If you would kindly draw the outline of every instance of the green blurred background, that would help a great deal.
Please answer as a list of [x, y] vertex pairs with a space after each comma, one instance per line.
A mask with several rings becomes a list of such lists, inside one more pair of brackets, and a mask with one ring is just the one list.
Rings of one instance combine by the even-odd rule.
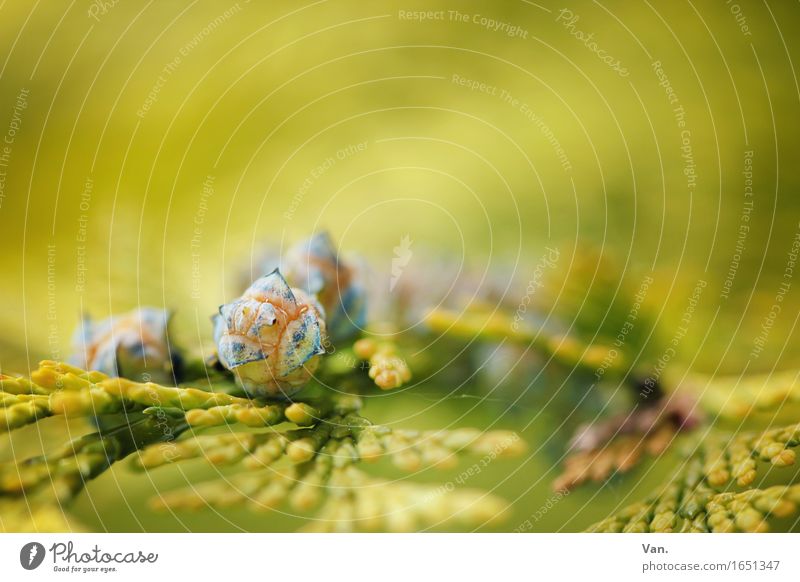
[[[484, 267], [526, 281], [547, 246], [558, 246], [565, 262], [588, 247], [615, 261], [634, 287], [648, 273], [655, 279], [647, 298], [665, 338], [673, 336], [697, 280], [708, 282], [676, 361], [711, 374], [797, 367], [800, 347], [793, 339], [800, 301], [786, 263], [800, 222], [798, 152], [800, 91], [793, 63], [799, 60], [800, 8], [792, 2], [481, 2], [171, 2], [7, 2], [0, 3], [0, 133], [6, 137], [0, 210], [2, 288], [0, 366], [4, 372], [25, 372], [41, 358], [65, 358], [81, 311], [100, 318], [144, 303], [177, 309], [176, 334], [190, 352], [210, 349], [208, 315], [238, 292], [237, 276], [269, 244], [288, 244], [320, 228], [329, 229], [342, 246], [389, 270], [394, 248], [405, 234], [415, 240], [415, 261], [442, 252], [480, 272]], [[94, 483], [75, 511], [89, 528], [226, 530], [294, 528], [296, 518], [245, 514], [182, 516], [150, 515], [140, 504], [154, 487], [146, 477], [130, 477], [123, 466]], [[504, 408], [474, 409], [473, 403], [446, 400], [421, 417], [413, 411], [431, 404], [409, 394], [370, 409], [375, 421], [410, 417], [414, 426], [427, 429], [458, 418], [458, 424], [524, 426], [526, 413], [498, 419]], [[604, 516], [636, 488], [645, 490], [660, 478], [648, 471], [596, 491], [575, 492], [536, 524], [540, 530], [579, 529]], [[475, 481], [515, 501], [512, 529], [548, 500], [548, 479], [536, 481], [548, 464], [533, 458], [520, 471], [512, 461]], [[792, 283], [759, 358], [749, 355], [785, 281]], [[745, 197], [747, 151], [752, 151], [752, 197]], [[627, 75], [604, 63], [594, 49], [620, 63]], [[186, 476], [164, 471], [158, 478], [177, 483]], [[679, 127], [674, 108], [682, 107], [685, 127]], [[746, 200], [753, 202], [747, 223], [742, 218]]]

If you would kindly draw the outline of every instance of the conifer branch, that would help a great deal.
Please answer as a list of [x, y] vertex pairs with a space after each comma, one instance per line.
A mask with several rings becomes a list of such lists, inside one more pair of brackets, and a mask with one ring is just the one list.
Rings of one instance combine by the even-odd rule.
[[594, 372], [607, 361], [613, 361], [613, 365], [607, 367], [606, 374], [622, 375], [626, 369], [624, 359], [619, 357], [611, 358], [611, 348], [600, 344], [586, 344], [571, 336], [554, 334], [543, 328], [536, 328], [523, 322], [518, 322], [501, 310], [490, 311], [480, 308], [457, 311], [438, 308], [429, 312], [426, 317], [427, 324], [433, 331], [465, 340], [508, 341], [538, 350], [569, 368], [579, 368]]
[[716, 431], [702, 441], [691, 455], [676, 478], [658, 494], [642, 502], [634, 503], [612, 516], [590, 527], [588, 531], [609, 532], [672, 532], [677, 531], [700, 532], [759, 532], [768, 531], [770, 519], [786, 517], [797, 512], [797, 505], [800, 500], [800, 485], [793, 484], [776, 486], [765, 489], [751, 488], [757, 477], [758, 461], [767, 462], [777, 468], [793, 465], [796, 459], [794, 448], [800, 444], [800, 424], [758, 432], [732, 435]]

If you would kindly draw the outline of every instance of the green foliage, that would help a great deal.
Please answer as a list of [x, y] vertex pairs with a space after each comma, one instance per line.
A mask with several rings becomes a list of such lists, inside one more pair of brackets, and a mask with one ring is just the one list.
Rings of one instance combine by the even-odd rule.
[[56, 415], [79, 417], [145, 410], [151, 408], [186, 412], [186, 423], [195, 426], [209, 426], [237, 422], [251, 426], [268, 426], [289, 420], [286, 415], [293, 405], [289, 403], [264, 403], [223, 393], [206, 391], [188, 387], [167, 387], [151, 382], [141, 383], [122, 378], [111, 378], [99, 372], [87, 372], [64, 363], [44, 361], [29, 379], [4, 376], [0, 380], [1, 393], [0, 430], [12, 430], [46, 417]]
[[[63, 363], [46, 361], [28, 378], [3, 376], [0, 380], [0, 415], [2, 430], [12, 430], [50, 416], [96, 416], [101, 427], [110, 419], [122, 417], [122, 425], [81, 437], [46, 455], [0, 465], [0, 495], [8, 505], [17, 499], [23, 504], [37, 495], [37, 512], [71, 502], [88, 480], [95, 478], [113, 464], [131, 455], [133, 468], [147, 472], [167, 464], [201, 458], [213, 464], [230, 466], [234, 474], [163, 494], [153, 500], [153, 508], [188, 509], [241, 506], [263, 511], [286, 504], [303, 513], [319, 506], [319, 515], [306, 526], [310, 530], [349, 531], [360, 529], [405, 531], [428, 527], [473, 526], [502, 519], [507, 505], [501, 499], [479, 490], [432, 484], [413, 484], [406, 480], [392, 481], [369, 476], [359, 466], [386, 458], [403, 471], [414, 472], [424, 467], [453, 468], [460, 456], [470, 454], [489, 458], [517, 456], [526, 449], [517, 435], [506, 431], [483, 432], [476, 429], [417, 432], [375, 425], [359, 414], [363, 401], [358, 395], [342, 392], [317, 395], [308, 402], [245, 398], [228, 394], [225, 378], [219, 382], [222, 392], [142, 383], [81, 370]], [[371, 352], [363, 344], [358, 351], [383, 373], [404, 373], [395, 349], [385, 346]], [[203, 435], [205, 429], [233, 424], [245, 430]], [[47, 519], [43, 528], [62, 529], [64, 524]], [[12, 532], [23, 521], [4, 522], [3, 528]]]
[[581, 427], [571, 443], [562, 472], [553, 483], [553, 488], [559, 491], [572, 489], [587, 481], [602, 482], [614, 474], [628, 472], [647, 456], [658, 456], [668, 449], [680, 432], [696, 427], [700, 420], [696, 409], [696, 400], [685, 394], [673, 395], [642, 404], [636, 409], [624, 412], [605, 420]]

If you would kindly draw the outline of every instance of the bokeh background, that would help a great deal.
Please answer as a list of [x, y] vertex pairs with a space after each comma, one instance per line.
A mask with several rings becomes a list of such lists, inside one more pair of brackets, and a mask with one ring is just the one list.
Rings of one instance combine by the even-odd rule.
[[[565, 263], [589, 250], [617, 264], [619, 276], [637, 285], [644, 275], [654, 279], [646, 300], [664, 337], [674, 336], [698, 280], [707, 284], [673, 364], [715, 375], [797, 367], [800, 345], [795, 339], [800, 295], [790, 252], [800, 229], [798, 146], [800, 135], [800, 94], [795, 64], [800, 58], [800, 5], [781, 1], [575, 2], [401, 2], [115, 1], [30, 2], [7, 0], [0, 3], [0, 270], [0, 369], [25, 374], [40, 358], [66, 358], [81, 312], [100, 318], [144, 304], [176, 309], [175, 334], [195, 354], [210, 347], [209, 313], [238, 293], [237, 278], [269, 245], [284, 246], [324, 227], [349, 251], [356, 251], [387, 272], [402, 236], [414, 240], [414, 262], [441, 257], [509, 279], [529, 280], [546, 247], [557, 247]], [[302, 521], [295, 516], [205, 513], [176, 516], [150, 513], [143, 502], [157, 488], [193, 476], [165, 470], [156, 481], [127, 474], [123, 466], [93, 483], [74, 511], [88, 528], [104, 530], [292, 530]], [[406, 394], [376, 404], [373, 418], [427, 429], [450, 423], [525, 428], [528, 409], [506, 415], [506, 408]], [[659, 470], [645, 470], [631, 479], [571, 495], [535, 524], [541, 531], [579, 530], [660, 481]], [[538, 510], [549, 498], [548, 459], [532, 457], [521, 471], [511, 461], [473, 481], [515, 501], [509, 530]], [[754, 341], [768, 328], [764, 352], [753, 358]], [[36, 448], [41, 442], [30, 430], [17, 447]], [[529, 437], [548, 433], [544, 425], [529, 428]], [[780, 314], [770, 313], [780, 293]]]

